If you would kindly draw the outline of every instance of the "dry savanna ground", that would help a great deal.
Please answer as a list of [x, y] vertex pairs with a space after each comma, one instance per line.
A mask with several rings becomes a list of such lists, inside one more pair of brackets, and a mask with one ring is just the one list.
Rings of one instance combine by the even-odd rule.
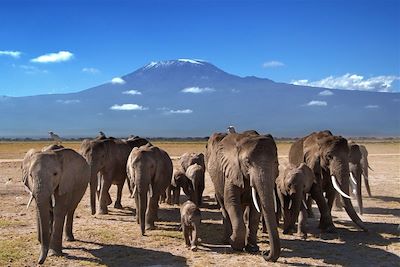
[[[51, 266], [189, 266], [259, 266], [267, 264], [260, 255], [234, 252], [227, 246], [222, 244], [222, 223], [220, 211], [216, 208], [213, 196], [213, 187], [208, 176], [206, 177], [205, 204], [202, 209], [201, 244], [197, 253], [185, 249], [183, 235], [179, 230], [179, 207], [161, 204], [159, 213], [160, 221], [156, 223], [157, 230], [147, 232], [147, 236], [141, 237], [139, 228], [134, 219], [134, 201], [129, 198], [127, 187], [124, 188], [122, 202], [123, 210], [114, 209], [111, 204], [108, 215], [90, 215], [89, 199], [87, 191], [75, 214], [74, 228], [75, 242], [63, 242], [65, 256], [59, 257], [48, 257], [44, 265]], [[400, 266], [399, 226], [400, 204], [400, 143], [393, 141], [386, 142], [367, 142], [370, 164], [374, 170], [370, 174], [370, 183], [373, 197], [364, 197], [365, 213], [362, 218], [371, 231], [365, 233], [356, 228], [344, 211], [333, 211], [334, 221], [338, 229], [338, 234], [321, 234], [317, 228], [317, 219], [309, 219], [309, 238], [303, 241], [296, 236], [284, 235], [280, 232], [282, 251], [278, 262], [270, 265], [275, 266], [293, 265], [298, 266]], [[41, 148], [50, 143], [42, 142], [0, 142], [0, 266], [34, 266], [39, 254], [35, 221], [35, 203], [27, 211], [28, 194], [24, 191], [21, 179], [21, 159], [26, 151], [31, 148]], [[163, 148], [172, 156], [178, 156], [185, 152], [204, 151], [205, 143], [173, 142], [154, 143]], [[290, 143], [278, 143], [279, 161], [282, 168], [287, 162], [287, 156]], [[259, 231], [259, 244], [262, 250], [268, 249], [268, 236]], [[66, 142], [65, 146], [77, 149], [80, 143]], [[115, 199], [116, 187], [112, 186], [111, 195]], [[314, 204], [313, 211], [319, 214]], [[366, 192], [363, 186], [364, 196]]]

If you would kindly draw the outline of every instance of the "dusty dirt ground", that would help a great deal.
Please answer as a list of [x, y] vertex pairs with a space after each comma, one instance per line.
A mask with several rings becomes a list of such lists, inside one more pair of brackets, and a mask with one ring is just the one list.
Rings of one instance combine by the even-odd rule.
[[[215, 206], [212, 183], [207, 175], [206, 181], [205, 204], [201, 209], [203, 218], [200, 232], [201, 244], [197, 252], [188, 251], [185, 247], [182, 233], [178, 231], [179, 223], [179, 207], [162, 204], [159, 213], [160, 221], [156, 223], [157, 230], [147, 232], [147, 236], [141, 237], [139, 228], [134, 219], [134, 201], [129, 196], [127, 187], [124, 188], [122, 203], [124, 210], [116, 210], [111, 204], [108, 215], [90, 215], [89, 194], [86, 193], [75, 214], [74, 228], [75, 242], [63, 242], [64, 257], [47, 257], [44, 266], [230, 266], [259, 266], [267, 264], [260, 255], [234, 252], [227, 246], [222, 244], [222, 219], [220, 211]], [[309, 219], [308, 227], [310, 232], [308, 240], [302, 240], [296, 236], [284, 235], [280, 232], [282, 251], [278, 262], [269, 265], [276, 266], [400, 266], [399, 224], [400, 220], [400, 142], [369, 142], [365, 144], [370, 153], [369, 160], [373, 170], [370, 174], [370, 183], [373, 196], [369, 199], [363, 186], [365, 215], [361, 216], [370, 231], [365, 233], [356, 228], [344, 211], [333, 211], [334, 221], [338, 230], [338, 234], [321, 234], [317, 228], [318, 219]], [[0, 266], [35, 266], [39, 253], [39, 244], [37, 240], [35, 212], [35, 203], [26, 211], [28, 196], [23, 189], [21, 178], [21, 164], [20, 160], [28, 149], [33, 147], [40, 148], [48, 144], [43, 141], [33, 143], [0, 143]], [[206, 143], [155, 143], [175, 157], [185, 152], [203, 151]], [[289, 143], [278, 143], [279, 161], [282, 168], [287, 162]], [[259, 231], [259, 245], [262, 250], [268, 249], [268, 236]], [[65, 143], [67, 147], [78, 148], [79, 143]], [[112, 185], [111, 196], [115, 199], [116, 187]], [[318, 211], [314, 203], [313, 209], [319, 218]]]

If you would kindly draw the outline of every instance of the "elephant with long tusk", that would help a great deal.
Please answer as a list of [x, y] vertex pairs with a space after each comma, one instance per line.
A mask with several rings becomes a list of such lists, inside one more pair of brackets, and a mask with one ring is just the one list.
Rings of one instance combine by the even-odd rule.
[[206, 165], [215, 189], [215, 194], [223, 215], [223, 223], [225, 230], [225, 241], [229, 242], [232, 248], [239, 251], [245, 250], [253, 253], [258, 251], [257, 240], [257, 234], [260, 216], [264, 217], [268, 231], [270, 250], [263, 256], [266, 261], [276, 261], [280, 255], [280, 243], [274, 206], [274, 196], [275, 180], [278, 175], [278, 163], [276, 143], [271, 135], [260, 135], [253, 130], [241, 133], [215, 133], [208, 139], [206, 154]]
[[[366, 227], [355, 211], [349, 196], [350, 173], [349, 166], [349, 149], [347, 140], [340, 136], [335, 136], [329, 131], [322, 131], [313, 133], [296, 141], [291, 147], [289, 153], [289, 162], [295, 165], [298, 165], [304, 162], [312, 169], [317, 179], [315, 185], [313, 185], [310, 192], [312, 197], [316, 202], [320, 211], [321, 215], [319, 227], [324, 231], [332, 232], [336, 231], [332, 221], [331, 212], [332, 206], [336, 196], [336, 192], [340, 194], [345, 209], [352, 221], [365, 231], [367, 231]], [[326, 192], [327, 203], [322, 193]]]

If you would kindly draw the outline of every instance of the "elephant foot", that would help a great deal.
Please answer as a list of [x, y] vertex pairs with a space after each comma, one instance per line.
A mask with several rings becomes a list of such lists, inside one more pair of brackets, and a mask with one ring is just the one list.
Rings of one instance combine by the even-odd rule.
[[304, 240], [308, 239], [307, 238], [307, 233], [301, 232], [297, 232], [297, 236]]
[[103, 215], [108, 214], [108, 208], [106, 207], [104, 208], [100, 208], [98, 212], [99, 215]]
[[149, 230], [154, 230], [157, 228], [153, 225], [149, 225], [151, 224], [145, 226], [147, 227], [144, 229]]
[[333, 233], [331, 234], [337, 233], [337, 230], [335, 226], [333, 225], [322, 226], [320, 225], [319, 227], [323, 233]]
[[61, 249], [55, 249], [51, 248], [50, 250], [49, 248], [48, 255], [49, 256], [62, 256], [63, 254]]
[[72, 234], [70, 235], [66, 235], [65, 240], [66, 241], [72, 242], [76, 240], [75, 239], [73, 235]]
[[197, 247], [198, 246], [194, 245], [190, 247], [190, 250], [194, 252], [197, 251]]
[[256, 245], [247, 244], [245, 247], [245, 251], [249, 253], [258, 253], [259, 251], [259, 247], [260, 246]]
[[115, 202], [114, 207], [114, 208], [119, 209], [123, 209], [122, 205], [120, 204], [122, 203]]

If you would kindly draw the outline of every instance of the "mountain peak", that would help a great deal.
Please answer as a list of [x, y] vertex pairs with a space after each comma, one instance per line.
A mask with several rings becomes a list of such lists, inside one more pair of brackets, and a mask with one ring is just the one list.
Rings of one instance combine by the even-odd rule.
[[205, 61], [204, 60], [192, 59], [177, 59], [175, 60], [171, 60], [157, 61], [153, 61], [143, 67], [143, 69], [148, 69], [173, 66], [192, 65], [204, 65]]

